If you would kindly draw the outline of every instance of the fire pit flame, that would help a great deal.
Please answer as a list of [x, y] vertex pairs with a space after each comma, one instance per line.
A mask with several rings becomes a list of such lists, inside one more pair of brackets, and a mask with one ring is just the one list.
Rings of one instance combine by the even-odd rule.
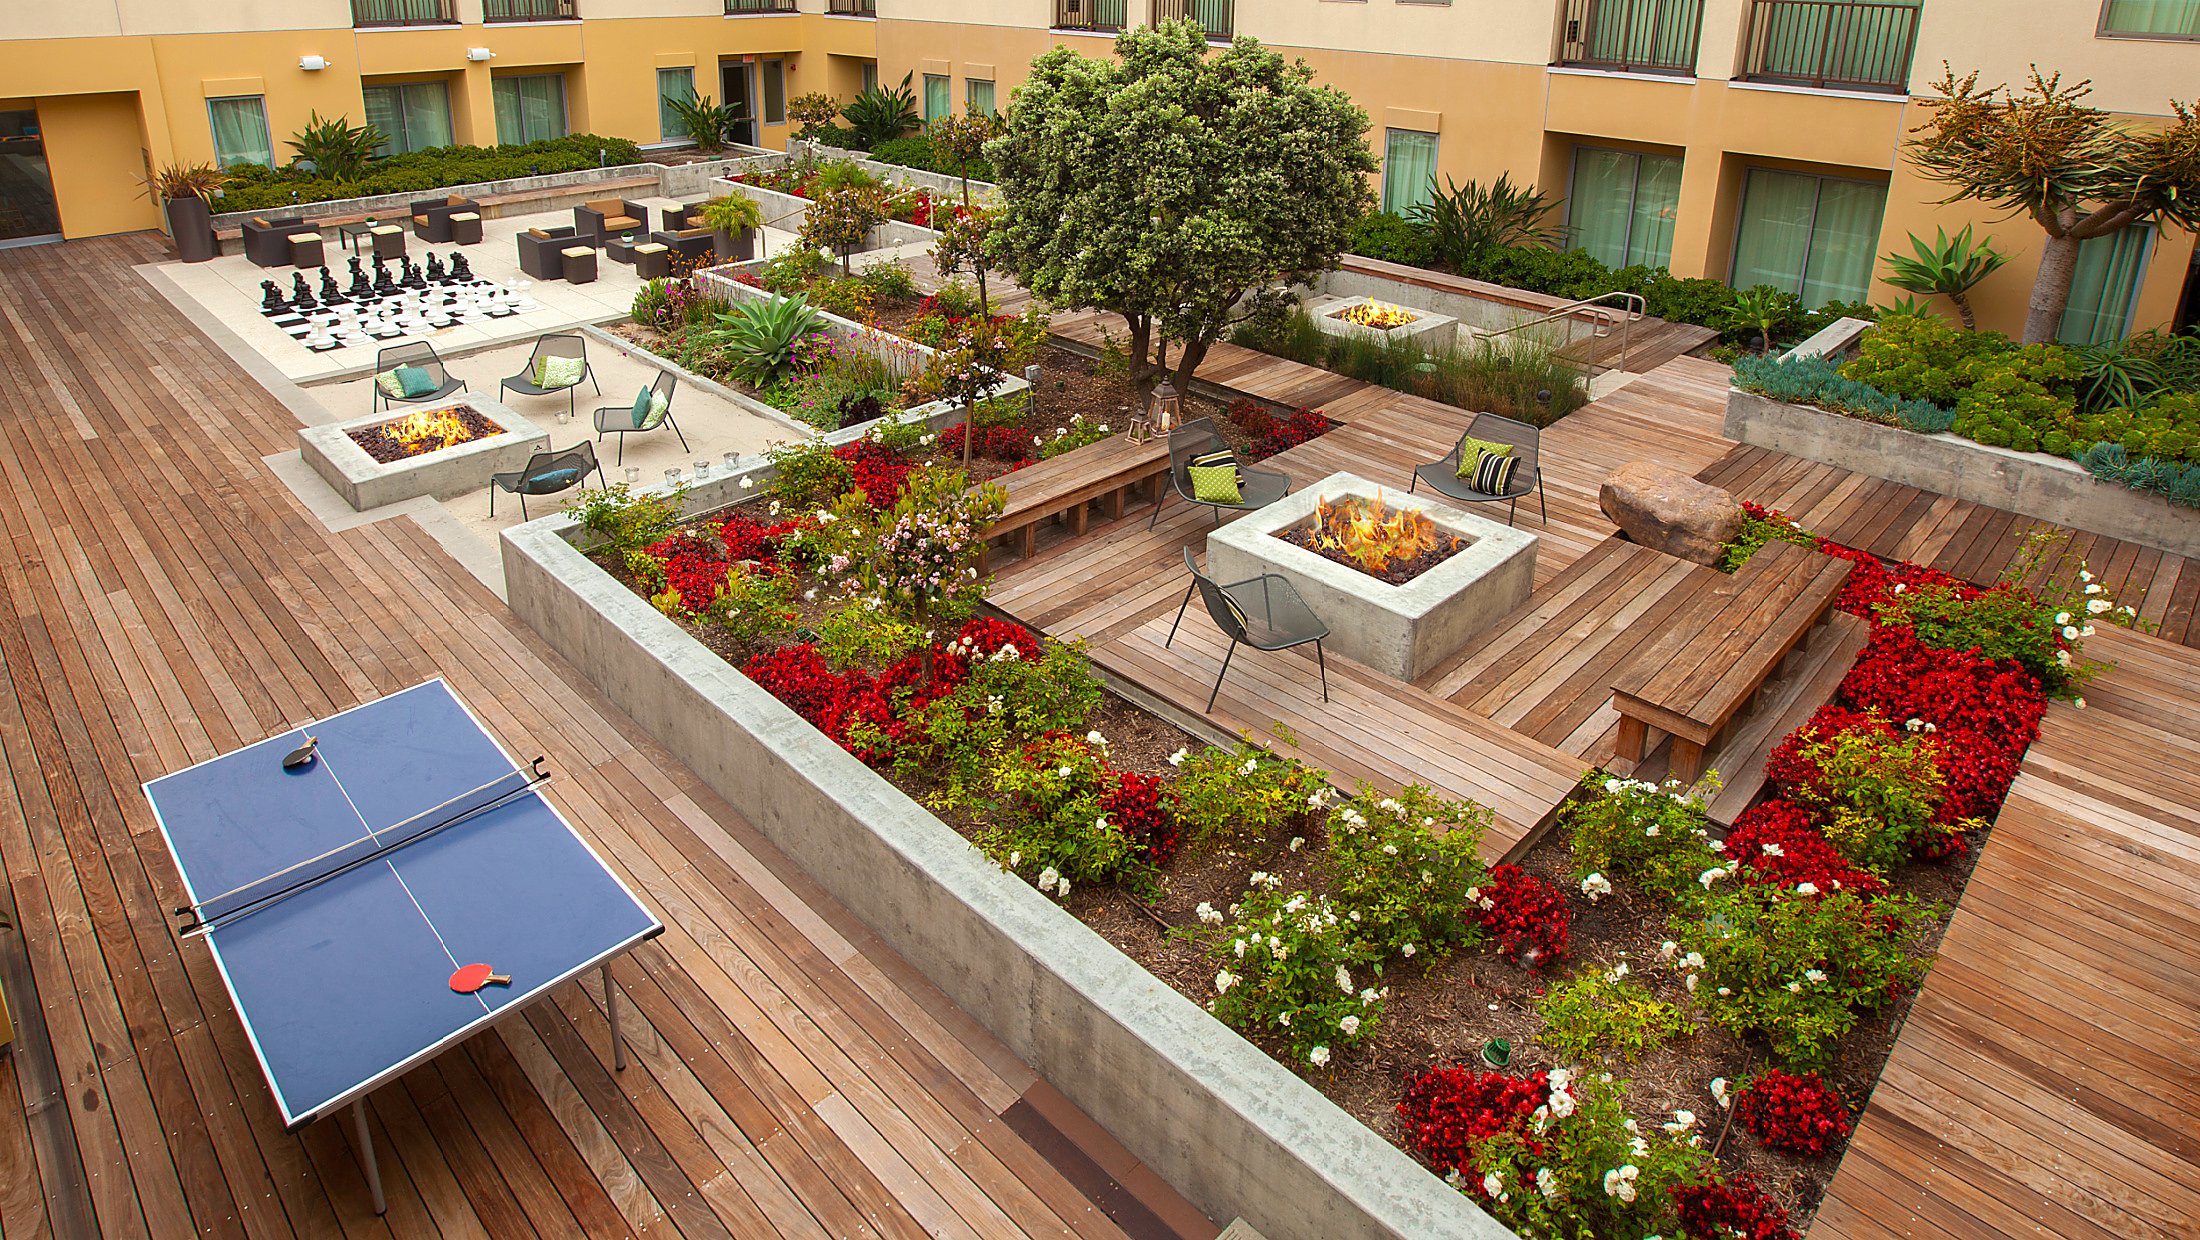
[[387, 426], [389, 435], [412, 454], [452, 447], [474, 438], [474, 432], [460, 416], [459, 409], [449, 408], [438, 410], [417, 410]]
[[1347, 495], [1334, 502], [1326, 497], [1317, 498], [1308, 533], [1313, 549], [1331, 553], [1367, 573], [1380, 576], [1432, 552], [1454, 553], [1464, 546], [1464, 539], [1443, 533], [1420, 508], [1388, 508], [1379, 490], [1374, 498]]

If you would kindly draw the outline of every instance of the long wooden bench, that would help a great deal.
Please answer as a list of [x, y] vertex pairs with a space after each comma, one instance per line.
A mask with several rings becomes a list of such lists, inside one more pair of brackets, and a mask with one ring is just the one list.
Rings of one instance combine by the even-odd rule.
[[1702, 771], [1704, 753], [1779, 666], [1827, 615], [1853, 566], [1849, 561], [1786, 542], [1769, 543], [1736, 573], [1713, 583], [1670, 619], [1665, 633], [1639, 648], [1612, 681], [1613, 705], [1620, 717], [1615, 756], [1629, 762], [1641, 762], [1652, 728], [1671, 734], [1670, 777], [1692, 783]]
[[[511, 214], [532, 214], [601, 197], [618, 196], [629, 190], [657, 186], [660, 179], [652, 175], [475, 197], [478, 209], [484, 219]], [[307, 203], [274, 205], [261, 213], [270, 218], [298, 215], [310, 217], [308, 221], [319, 228], [361, 222], [371, 215], [397, 223], [404, 209], [391, 207], [375, 213], [355, 211], [314, 217], [314, 207], [323, 204]], [[241, 225], [216, 229], [217, 241], [232, 242], [241, 237]], [[422, 190], [414, 197], [431, 197], [451, 190]]]
[[1129, 498], [1158, 500], [1169, 469], [1167, 443], [1159, 438], [1138, 444], [1119, 434], [1006, 475], [997, 481], [1009, 496], [1003, 513], [986, 532], [988, 547], [979, 560], [982, 573], [993, 543], [1012, 537], [1017, 538], [1019, 554], [1027, 558], [1034, 554], [1040, 525], [1056, 518], [1065, 518], [1076, 535], [1086, 532], [1091, 505], [1099, 504], [1110, 520], [1122, 517]]

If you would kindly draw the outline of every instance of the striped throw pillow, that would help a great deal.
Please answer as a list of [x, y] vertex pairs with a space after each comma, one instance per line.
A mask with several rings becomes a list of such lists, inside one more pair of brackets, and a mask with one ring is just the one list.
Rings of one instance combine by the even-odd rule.
[[1519, 461], [1516, 457], [1485, 452], [1480, 454], [1474, 477], [1468, 481], [1469, 488], [1484, 494], [1501, 496], [1507, 493]]

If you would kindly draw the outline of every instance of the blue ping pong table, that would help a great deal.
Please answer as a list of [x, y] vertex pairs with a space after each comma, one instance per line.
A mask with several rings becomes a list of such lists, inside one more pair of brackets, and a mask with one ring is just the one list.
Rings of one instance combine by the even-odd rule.
[[[385, 1203], [364, 1113], [370, 1091], [589, 969], [601, 968], [616, 1067], [625, 1067], [610, 962], [664, 928], [540, 792], [541, 766], [519, 767], [442, 679], [436, 679], [149, 782], [144, 787], [191, 901], [182, 934], [206, 939], [289, 1132], [350, 1105], [362, 1163], [378, 1214]], [[455, 970], [479, 961], [511, 981], [466, 994], [451, 989]], [[283, 760], [311, 738], [316, 742], [313, 758], [292, 770]]]

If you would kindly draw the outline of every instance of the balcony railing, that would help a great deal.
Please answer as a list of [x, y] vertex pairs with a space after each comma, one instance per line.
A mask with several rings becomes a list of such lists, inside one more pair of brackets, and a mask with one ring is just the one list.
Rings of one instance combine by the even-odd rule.
[[875, 0], [829, 0], [828, 14], [876, 18], [877, 17]]
[[484, 0], [484, 22], [491, 23], [551, 21], [578, 19], [577, 0]]
[[1752, 0], [1742, 76], [1750, 80], [1827, 89], [1895, 93], [1907, 92], [1921, 9], [1914, 3], [1858, 2], [1851, 0]]
[[1229, 41], [1234, 35], [1234, 0], [1153, 0], [1152, 17], [1154, 24], [1190, 19], [1200, 23], [1210, 40]]
[[1565, 0], [1565, 21], [1560, 58], [1562, 65], [1625, 72], [1689, 75], [1695, 74], [1702, 15], [1702, 0]]
[[725, 0], [725, 13], [729, 15], [772, 14], [790, 14], [797, 11], [795, 0]]
[[438, 25], [455, 24], [456, 20], [451, 0], [351, 0], [355, 27]]
[[1127, 0], [1054, 0], [1054, 28], [1113, 33], [1125, 28], [1127, 14]]

